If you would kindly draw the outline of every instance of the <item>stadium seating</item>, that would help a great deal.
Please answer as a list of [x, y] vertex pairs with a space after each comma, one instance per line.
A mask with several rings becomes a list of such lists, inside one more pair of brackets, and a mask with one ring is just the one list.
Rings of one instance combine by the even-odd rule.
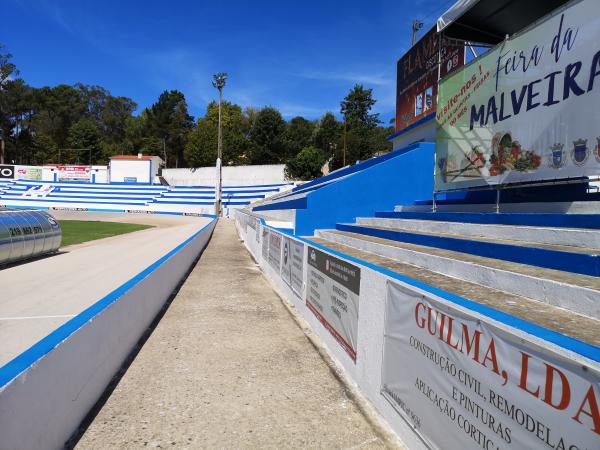
[[[17, 207], [38, 207], [141, 210], [153, 212], [169, 211], [197, 213], [214, 213], [215, 191], [214, 186], [184, 186], [101, 184], [62, 182], [47, 182], [18, 180], [0, 183], [0, 205]], [[256, 201], [290, 188], [294, 184], [272, 184], [270, 185], [244, 186], [223, 186], [222, 195], [222, 205], [227, 216], [230, 209], [240, 208]]]
[[378, 255], [403, 265], [421, 268], [420, 276], [434, 278], [441, 275], [477, 285], [479, 289], [497, 290], [513, 296], [519, 296], [595, 318], [600, 319], [600, 260], [598, 254], [600, 247], [600, 216], [588, 214], [525, 214], [457, 213], [378, 212], [372, 217], [360, 217], [353, 223], [338, 223], [334, 229], [317, 230], [316, 234], [323, 245], [344, 246], [346, 250]]

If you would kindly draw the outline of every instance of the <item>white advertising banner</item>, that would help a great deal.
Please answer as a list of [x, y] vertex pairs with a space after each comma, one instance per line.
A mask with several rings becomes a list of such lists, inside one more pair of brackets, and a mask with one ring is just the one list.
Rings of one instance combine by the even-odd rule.
[[435, 183], [437, 190], [600, 175], [600, 6], [599, 0], [581, 0], [543, 20], [532, 28], [506, 40], [468, 65], [445, 78], [439, 83], [436, 119], [437, 125]]
[[582, 364], [487, 323], [479, 317], [424, 295], [409, 288], [388, 282], [382, 377], [382, 394], [432, 449], [549, 449], [590, 450], [600, 448], [600, 366], [594, 363]]
[[337, 340], [354, 361], [356, 361], [356, 349], [359, 307], [360, 283], [361, 275], [360, 268], [343, 260], [337, 258], [312, 247], [308, 247], [308, 277], [307, 282], [306, 305]]
[[57, 166], [58, 174], [59, 181], [78, 181], [89, 182], [91, 177], [91, 170], [90, 166], [65, 165], [63, 166]]
[[281, 269], [281, 276], [285, 283], [291, 287], [291, 269], [292, 265], [291, 246], [291, 240], [287, 237], [283, 237], [283, 247]]
[[269, 243], [268, 258], [268, 262], [275, 271], [279, 273], [280, 271], [281, 260], [282, 240], [282, 235], [271, 230], [269, 233]]
[[302, 296], [302, 291], [304, 280], [304, 245], [302, 242], [291, 240], [291, 258], [292, 262], [291, 267], [291, 287], [294, 292], [300, 296]]

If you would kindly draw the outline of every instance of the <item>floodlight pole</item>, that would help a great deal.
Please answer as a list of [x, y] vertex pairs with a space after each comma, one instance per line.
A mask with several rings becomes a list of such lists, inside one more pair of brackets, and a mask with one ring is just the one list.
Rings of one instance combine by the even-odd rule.
[[412, 45], [414, 46], [416, 42], [416, 40], [417, 32], [423, 27], [424, 23], [419, 20], [414, 19], [412, 23]]
[[219, 216], [221, 212], [222, 188], [222, 90], [225, 85], [227, 74], [225, 73], [218, 73], [213, 76], [213, 86], [219, 90], [218, 119], [218, 140], [216, 168], [217, 176], [215, 194], [215, 215]]

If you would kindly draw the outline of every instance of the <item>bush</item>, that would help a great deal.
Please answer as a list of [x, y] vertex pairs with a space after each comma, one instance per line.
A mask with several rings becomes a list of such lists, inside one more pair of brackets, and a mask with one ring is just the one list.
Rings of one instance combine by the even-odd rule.
[[322, 173], [321, 169], [326, 159], [319, 149], [312, 146], [304, 148], [292, 159], [287, 162], [285, 170], [286, 176], [291, 179], [303, 180], [305, 181], [320, 177]]

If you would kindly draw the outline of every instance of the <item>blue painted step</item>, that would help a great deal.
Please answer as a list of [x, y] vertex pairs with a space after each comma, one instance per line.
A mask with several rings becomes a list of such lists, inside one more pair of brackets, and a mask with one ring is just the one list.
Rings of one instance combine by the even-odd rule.
[[447, 250], [471, 254], [477, 256], [485, 257], [574, 273], [593, 276], [600, 276], [600, 256], [592, 254], [578, 253], [564, 251], [491, 242], [479, 241], [453, 237], [429, 235], [395, 230], [375, 228], [349, 224], [336, 224], [337, 230], [361, 234], [374, 237]]
[[577, 228], [600, 229], [600, 214], [572, 214], [550, 213], [483, 213], [439, 212], [381, 211], [375, 213], [375, 217], [421, 220], [431, 220], [451, 222], [456, 222], [521, 226], [536, 226], [566, 228]]

